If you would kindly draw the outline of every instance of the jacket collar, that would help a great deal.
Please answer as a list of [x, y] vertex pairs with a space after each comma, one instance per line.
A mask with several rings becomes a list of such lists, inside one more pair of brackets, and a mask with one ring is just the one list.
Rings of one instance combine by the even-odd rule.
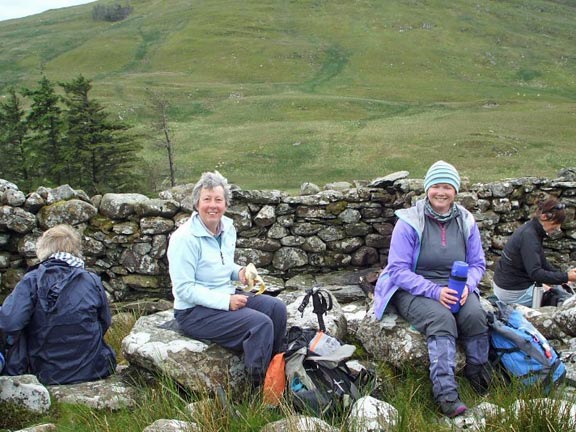
[[[214, 234], [209, 231], [202, 221], [198, 213], [196, 211], [192, 213], [189, 221], [190, 225], [190, 230], [192, 234], [197, 237], [214, 237]], [[220, 234], [224, 234], [232, 225], [232, 220], [224, 215], [221, 220], [220, 227], [221, 227]]]
[[546, 231], [545, 231], [543, 226], [539, 220], [539, 219], [535, 217], [529, 222], [533, 225], [536, 232], [541, 239], [544, 239], [547, 235]]

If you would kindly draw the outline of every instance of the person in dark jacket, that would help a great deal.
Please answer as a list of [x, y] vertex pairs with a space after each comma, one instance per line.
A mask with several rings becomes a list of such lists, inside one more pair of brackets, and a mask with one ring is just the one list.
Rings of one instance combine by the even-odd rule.
[[536, 211], [531, 220], [517, 229], [509, 239], [495, 268], [493, 283], [494, 296], [505, 303], [515, 303], [530, 307], [533, 307], [533, 295], [535, 287], [542, 284], [545, 290], [551, 289], [550, 285], [559, 285], [563, 283], [576, 281], [576, 269], [561, 271], [549, 264], [544, 254], [543, 243], [544, 238], [560, 228], [566, 217], [565, 205], [552, 198], [539, 202]]
[[3, 374], [10, 375], [35, 374], [43, 384], [49, 385], [77, 383], [96, 380], [107, 377], [114, 372], [116, 364], [115, 352], [104, 341], [104, 336], [111, 323], [111, 316], [105, 292], [100, 279], [94, 274], [84, 269], [84, 262], [81, 257], [81, 238], [79, 233], [69, 225], [58, 225], [46, 231], [36, 243], [36, 253], [41, 263], [31, 269], [16, 286], [0, 308], [0, 332], [5, 334], [8, 344], [6, 364]]

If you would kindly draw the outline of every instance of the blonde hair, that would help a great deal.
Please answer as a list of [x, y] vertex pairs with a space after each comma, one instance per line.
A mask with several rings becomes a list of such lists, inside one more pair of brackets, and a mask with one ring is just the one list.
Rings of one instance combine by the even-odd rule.
[[67, 252], [77, 257], [81, 257], [81, 253], [82, 241], [80, 233], [73, 228], [71, 225], [61, 224], [47, 230], [43, 234], [38, 240], [36, 244], [36, 254], [40, 261], [44, 261], [56, 252]]

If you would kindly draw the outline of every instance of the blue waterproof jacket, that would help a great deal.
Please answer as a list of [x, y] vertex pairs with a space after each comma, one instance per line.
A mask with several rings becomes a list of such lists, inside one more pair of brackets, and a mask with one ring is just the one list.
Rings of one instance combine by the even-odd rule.
[[41, 383], [48, 385], [76, 383], [101, 379], [113, 373], [116, 365], [115, 352], [104, 342], [103, 337], [111, 323], [111, 315], [104, 289], [100, 280], [96, 275], [82, 268], [73, 267], [62, 261], [50, 258], [25, 275], [5, 301], [0, 310], [0, 329], [15, 344], [7, 351], [8, 356], [4, 374], [17, 375], [28, 373], [36, 375]]

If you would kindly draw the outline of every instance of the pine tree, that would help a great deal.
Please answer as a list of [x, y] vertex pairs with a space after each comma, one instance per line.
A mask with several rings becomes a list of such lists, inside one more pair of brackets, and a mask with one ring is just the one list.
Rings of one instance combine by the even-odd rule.
[[89, 193], [104, 193], [110, 191], [120, 192], [129, 190], [135, 187], [136, 179], [134, 172], [135, 165], [138, 160], [137, 155], [140, 147], [132, 141], [126, 132], [129, 128], [126, 124], [111, 119], [101, 104], [89, 97], [89, 93], [92, 87], [91, 82], [81, 75], [68, 83], [59, 83], [66, 93], [63, 100], [67, 110], [65, 114], [66, 136], [66, 159], [70, 161], [69, 165], [71, 169], [70, 176], [74, 178], [73, 183], [84, 189]]
[[15, 183], [22, 189], [26, 189], [30, 187], [30, 174], [32, 166], [30, 162], [30, 152], [26, 138], [27, 130], [27, 125], [25, 117], [25, 113], [15, 89], [11, 88], [8, 92], [7, 101], [0, 103], [0, 148], [2, 156], [0, 159], [0, 177]]
[[31, 173], [31, 180], [34, 185], [53, 186], [61, 185], [65, 178], [64, 173], [67, 162], [63, 154], [63, 134], [62, 111], [59, 105], [60, 97], [56, 94], [54, 85], [44, 75], [36, 89], [24, 89], [22, 94], [32, 99], [31, 108], [27, 118], [28, 127], [32, 135], [29, 143], [30, 165], [34, 167], [34, 173]]

